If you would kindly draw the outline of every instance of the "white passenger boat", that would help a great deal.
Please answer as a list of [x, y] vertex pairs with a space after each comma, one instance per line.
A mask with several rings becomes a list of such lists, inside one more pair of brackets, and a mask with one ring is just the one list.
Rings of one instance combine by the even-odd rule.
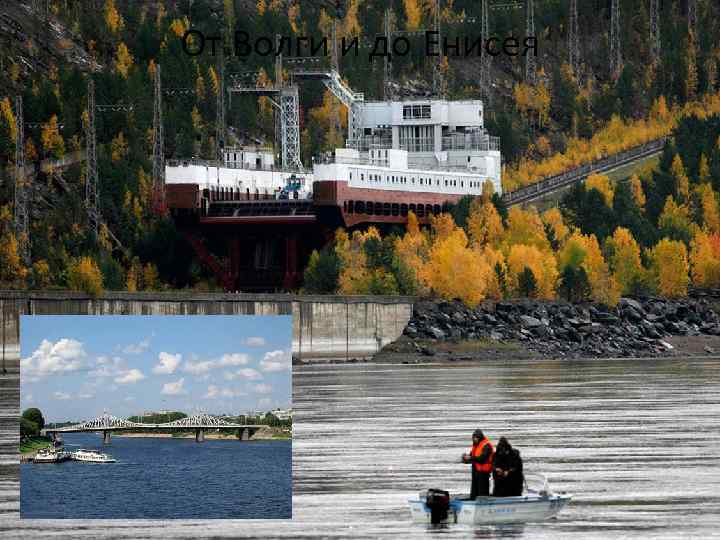
[[573, 496], [565, 493], [553, 493], [549, 491], [546, 479], [540, 475], [528, 475], [532, 483], [540, 483], [539, 487], [527, 487], [525, 495], [510, 497], [479, 497], [471, 501], [467, 495], [451, 495], [447, 492], [436, 490], [430, 490], [409, 501], [412, 520], [421, 523], [436, 523], [478, 525], [536, 522], [543, 521], [556, 516], [568, 503]]
[[59, 449], [50, 447], [48, 448], [43, 448], [38, 451], [33, 459], [33, 463], [58, 463], [66, 460], [70, 458], [70, 454]]
[[72, 453], [72, 459], [78, 461], [101, 463], [111, 463], [117, 461], [109, 455], [93, 450], [80, 449]]

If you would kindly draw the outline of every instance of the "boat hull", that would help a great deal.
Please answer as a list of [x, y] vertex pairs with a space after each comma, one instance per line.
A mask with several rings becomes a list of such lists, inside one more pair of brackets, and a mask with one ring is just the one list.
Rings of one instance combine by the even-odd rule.
[[[571, 499], [570, 495], [561, 495], [549, 494], [544, 496], [534, 495], [529, 495], [514, 497], [480, 497], [474, 500], [465, 500], [457, 498], [451, 499], [446, 523], [453, 523], [471, 525], [520, 523], [537, 522], [546, 520], [555, 516], [564, 508]], [[423, 499], [417, 498], [409, 500], [409, 503], [413, 522], [426, 523], [431, 523], [431, 512]]]

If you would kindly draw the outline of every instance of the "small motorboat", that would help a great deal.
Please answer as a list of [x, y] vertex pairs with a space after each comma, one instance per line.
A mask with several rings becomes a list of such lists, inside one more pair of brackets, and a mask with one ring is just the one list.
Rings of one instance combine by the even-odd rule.
[[60, 449], [52, 447], [48, 447], [39, 450], [33, 458], [33, 463], [58, 463], [70, 459], [70, 454]]
[[72, 459], [78, 461], [90, 462], [99, 463], [112, 463], [116, 461], [115, 459], [108, 455], [94, 450], [79, 449], [71, 454]]
[[[537, 522], [546, 520], [555, 516], [566, 506], [573, 496], [565, 493], [553, 493], [549, 491], [547, 480], [541, 475], [526, 475], [526, 493], [520, 496], [508, 497], [478, 497], [472, 501], [467, 495], [452, 495], [446, 491], [431, 489], [408, 501], [413, 521], [430, 524], [451, 524], [482, 525]], [[537, 487], [530, 487], [532, 482]]]

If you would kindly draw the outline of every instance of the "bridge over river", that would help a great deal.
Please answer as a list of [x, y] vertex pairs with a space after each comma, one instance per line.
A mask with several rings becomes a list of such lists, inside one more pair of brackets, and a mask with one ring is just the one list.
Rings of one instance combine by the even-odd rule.
[[229, 422], [207, 414], [201, 413], [182, 418], [174, 421], [160, 424], [134, 422], [105, 414], [97, 418], [79, 424], [57, 428], [47, 428], [41, 431], [51, 437], [59, 433], [90, 432], [102, 432], [104, 444], [110, 444], [110, 432], [115, 431], [141, 430], [146, 431], [188, 431], [194, 430], [196, 442], [203, 442], [205, 430], [238, 430], [238, 439], [247, 440], [259, 429], [266, 426], [260, 425], [238, 424]]

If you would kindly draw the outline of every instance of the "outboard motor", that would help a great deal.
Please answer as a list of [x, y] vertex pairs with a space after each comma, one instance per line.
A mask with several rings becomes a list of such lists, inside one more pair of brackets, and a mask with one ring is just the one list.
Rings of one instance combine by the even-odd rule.
[[440, 490], [431, 488], [427, 490], [426, 499], [426, 504], [431, 512], [431, 522], [434, 526], [448, 519], [448, 512], [450, 505], [450, 495], [448, 491]]

